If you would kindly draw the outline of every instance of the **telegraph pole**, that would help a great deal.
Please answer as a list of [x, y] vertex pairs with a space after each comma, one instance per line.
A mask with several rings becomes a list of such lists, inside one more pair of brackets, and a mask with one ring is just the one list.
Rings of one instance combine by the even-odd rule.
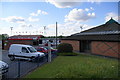
[[57, 21], [56, 23], [56, 49], [57, 47]]

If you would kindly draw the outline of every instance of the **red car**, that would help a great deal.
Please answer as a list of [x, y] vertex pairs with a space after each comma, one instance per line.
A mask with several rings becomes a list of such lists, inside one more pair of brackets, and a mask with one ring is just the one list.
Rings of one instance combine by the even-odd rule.
[[[48, 53], [48, 47], [47, 46], [45, 47], [40, 47], [36, 48], [38, 52]], [[56, 53], [57, 51], [57, 49], [52, 49], [54, 48], [50, 47], [51, 51], [51, 53]]]
[[[50, 47], [51, 51], [51, 53], [56, 53], [57, 51], [57, 49], [55, 49], [52, 47]], [[49, 48], [46, 46], [45, 47], [48, 51]]]
[[37, 47], [39, 48], [36, 48], [38, 52], [48, 53], [48, 50], [46, 48], [42, 47]]

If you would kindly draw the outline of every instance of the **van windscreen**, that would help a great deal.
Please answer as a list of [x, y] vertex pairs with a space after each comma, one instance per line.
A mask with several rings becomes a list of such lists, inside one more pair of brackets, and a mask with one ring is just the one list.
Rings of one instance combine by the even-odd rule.
[[28, 49], [31, 53], [36, 52], [36, 50], [32, 47], [27, 47]]

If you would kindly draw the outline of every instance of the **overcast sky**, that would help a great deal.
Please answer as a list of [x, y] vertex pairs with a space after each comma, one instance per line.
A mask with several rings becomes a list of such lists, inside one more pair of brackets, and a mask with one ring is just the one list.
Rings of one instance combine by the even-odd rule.
[[[57, 2], [57, 0], [53, 1], [54, 0], [47, 0], [43, 2], [0, 2], [0, 34], [7, 34], [11, 35], [11, 32], [10, 27], [13, 27], [12, 34], [15, 35], [22, 34], [20, 35], [33, 34], [41, 34], [47, 36], [55, 36], [55, 23], [58, 22], [58, 35], [61, 35], [68, 36], [72, 34], [77, 33], [81, 31], [81, 28], [79, 27], [82, 27], [82, 31], [99, 25], [103, 24], [111, 18], [111, 17], [117, 21], [118, 19], [118, 2], [91, 2]], [[45, 34], [44, 31], [44, 26], [46, 26], [45, 30]]]

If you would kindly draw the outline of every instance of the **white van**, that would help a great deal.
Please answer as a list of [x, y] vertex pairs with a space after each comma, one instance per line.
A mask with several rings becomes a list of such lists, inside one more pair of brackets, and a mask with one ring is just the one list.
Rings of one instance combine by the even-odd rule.
[[12, 62], [15, 58], [19, 57], [20, 58], [26, 58], [31, 60], [36, 59], [39, 55], [40, 58], [45, 56], [45, 54], [41, 52], [37, 52], [37, 50], [33, 47], [29, 45], [17, 44], [12, 44], [9, 49], [8, 57], [9, 57]]

